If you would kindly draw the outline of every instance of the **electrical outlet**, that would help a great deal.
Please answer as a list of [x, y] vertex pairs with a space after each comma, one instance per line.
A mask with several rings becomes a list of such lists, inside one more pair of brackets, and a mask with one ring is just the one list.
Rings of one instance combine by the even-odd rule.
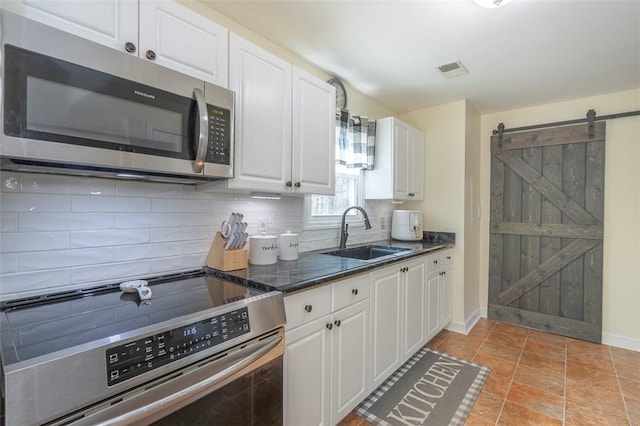
[[383, 216], [381, 217], [380, 218], [380, 229], [383, 230], [385, 229], [385, 217]]

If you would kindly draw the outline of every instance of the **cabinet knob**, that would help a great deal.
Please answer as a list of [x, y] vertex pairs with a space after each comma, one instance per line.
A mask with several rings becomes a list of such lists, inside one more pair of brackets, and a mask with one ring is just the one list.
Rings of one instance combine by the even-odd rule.
[[291, 181], [287, 181], [285, 184], [286, 187], [291, 188], [293, 184]]
[[412, 197], [415, 196], [415, 195], [416, 194], [412, 193], [407, 194]]
[[293, 185], [297, 188], [300, 188], [301, 186], [301, 182], [297, 182]]
[[446, 257], [448, 261], [449, 260], [451, 259], [451, 256], [448, 256]]
[[327, 329], [331, 330], [333, 328], [333, 324], [331, 323], [327, 323], [326, 326]]
[[151, 50], [147, 50], [146, 53], [146, 55], [147, 59], [152, 60], [153, 60], [157, 57], [156, 56], [155, 52]]
[[337, 327], [339, 327], [341, 325], [341, 321], [339, 320], [337, 320], [334, 322]]
[[126, 42], [125, 45], [125, 51], [129, 53], [135, 53], [136, 51], [136, 46], [134, 43], [130, 42]]
[[446, 271], [443, 271], [442, 274], [445, 275], [446, 275]]
[[434, 260], [433, 263], [436, 264], [439, 262], [436, 260]]
[[308, 313], [310, 313], [312, 310], [312, 305], [305, 305], [304, 310]]
[[352, 293], [353, 295], [357, 295], [358, 293], [358, 289], [356, 288], [357, 289], [352, 289]]

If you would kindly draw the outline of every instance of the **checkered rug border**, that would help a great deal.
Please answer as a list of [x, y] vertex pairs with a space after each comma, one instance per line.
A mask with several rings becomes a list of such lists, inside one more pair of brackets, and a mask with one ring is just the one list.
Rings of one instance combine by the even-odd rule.
[[429, 352], [439, 355], [444, 355], [461, 363], [475, 367], [479, 369], [478, 374], [469, 388], [450, 422], [448, 426], [463, 426], [465, 421], [475, 402], [491, 370], [489, 367], [482, 366], [446, 353], [439, 352], [428, 347], [424, 347], [415, 354], [399, 368], [377, 388], [362, 402], [357, 406], [355, 410], [358, 415], [375, 424], [383, 426], [391, 426], [388, 422], [369, 412], [369, 408], [376, 402], [408, 371], [427, 353]]

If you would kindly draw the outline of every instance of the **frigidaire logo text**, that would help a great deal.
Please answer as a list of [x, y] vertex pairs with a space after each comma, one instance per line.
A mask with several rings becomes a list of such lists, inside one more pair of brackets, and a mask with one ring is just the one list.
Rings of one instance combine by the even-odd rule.
[[141, 96], [152, 99], [155, 99], [155, 96], [147, 93], [142, 92], [135, 90], [134, 89], [134, 93]]

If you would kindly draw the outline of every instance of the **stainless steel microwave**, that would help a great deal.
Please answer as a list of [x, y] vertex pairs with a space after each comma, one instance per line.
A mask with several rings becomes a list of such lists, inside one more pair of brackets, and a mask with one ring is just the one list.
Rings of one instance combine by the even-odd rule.
[[3, 10], [0, 14], [2, 61], [2, 114], [0, 140], [0, 166], [6, 170], [45, 172], [110, 177], [137, 178], [160, 181], [195, 182], [233, 177], [234, 143], [234, 93], [224, 88], [165, 68], [24, 18]]

